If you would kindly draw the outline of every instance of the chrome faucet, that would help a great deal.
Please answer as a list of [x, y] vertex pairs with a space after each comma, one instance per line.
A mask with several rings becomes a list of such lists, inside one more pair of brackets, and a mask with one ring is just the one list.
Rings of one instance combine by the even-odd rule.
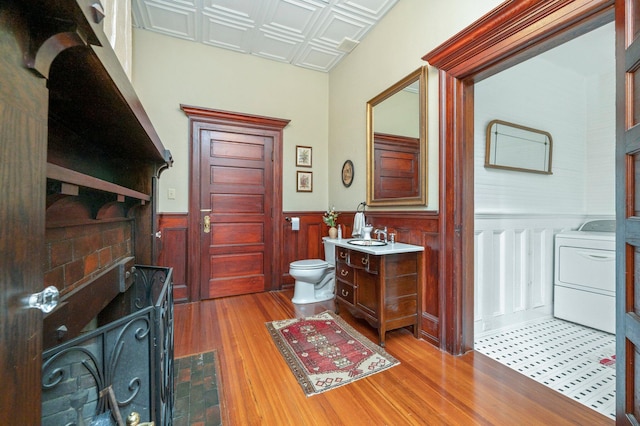
[[386, 244], [388, 235], [387, 227], [385, 225], [384, 229], [376, 229], [374, 232], [375, 236], [376, 234], [378, 239], [380, 242], [380, 236], [383, 235], [384, 237], [385, 238], [381, 241], [384, 241]]

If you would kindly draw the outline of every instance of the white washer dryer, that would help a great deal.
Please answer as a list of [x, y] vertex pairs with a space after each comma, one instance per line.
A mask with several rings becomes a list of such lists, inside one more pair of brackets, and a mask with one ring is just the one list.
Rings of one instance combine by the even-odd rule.
[[584, 223], [578, 231], [571, 231], [560, 233], [555, 236], [554, 299], [554, 316], [566, 320], [611, 333], [615, 333], [615, 220], [597, 220]]

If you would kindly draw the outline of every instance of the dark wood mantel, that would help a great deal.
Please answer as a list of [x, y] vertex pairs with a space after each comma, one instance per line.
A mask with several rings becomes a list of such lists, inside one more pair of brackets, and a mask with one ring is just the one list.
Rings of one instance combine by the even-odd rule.
[[[156, 240], [154, 235], [157, 179], [172, 162], [171, 154], [162, 144], [104, 33], [98, 2], [87, 0], [8, 0], [0, 2], [0, 183], [5, 190], [6, 200], [0, 204], [0, 333], [2, 344], [0, 351], [0, 379], [10, 390], [0, 395], [0, 424], [41, 424], [41, 377], [44, 323], [48, 321], [57, 336], [48, 335], [47, 344], [54, 344], [58, 335], [65, 339], [80, 331], [120, 290], [117, 282], [104, 278], [119, 275], [121, 266], [137, 263], [153, 265]], [[61, 292], [61, 303], [47, 318], [40, 310], [20, 308], [25, 296], [41, 291], [46, 285], [53, 285]]]

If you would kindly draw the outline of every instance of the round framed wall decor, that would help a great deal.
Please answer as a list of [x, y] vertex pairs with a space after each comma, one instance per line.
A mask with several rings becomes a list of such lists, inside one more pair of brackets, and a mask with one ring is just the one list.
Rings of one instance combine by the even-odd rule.
[[342, 167], [342, 182], [345, 187], [349, 187], [352, 184], [354, 175], [354, 168], [353, 164], [351, 160], [346, 160]]

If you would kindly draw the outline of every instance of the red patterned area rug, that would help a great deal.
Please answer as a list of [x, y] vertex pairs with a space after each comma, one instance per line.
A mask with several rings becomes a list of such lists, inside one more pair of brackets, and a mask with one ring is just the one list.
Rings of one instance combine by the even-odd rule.
[[274, 341], [306, 395], [309, 396], [342, 386], [399, 364], [397, 360], [354, 329], [342, 319], [330, 311], [326, 311], [320, 314], [309, 317], [268, 322], [266, 325]]

